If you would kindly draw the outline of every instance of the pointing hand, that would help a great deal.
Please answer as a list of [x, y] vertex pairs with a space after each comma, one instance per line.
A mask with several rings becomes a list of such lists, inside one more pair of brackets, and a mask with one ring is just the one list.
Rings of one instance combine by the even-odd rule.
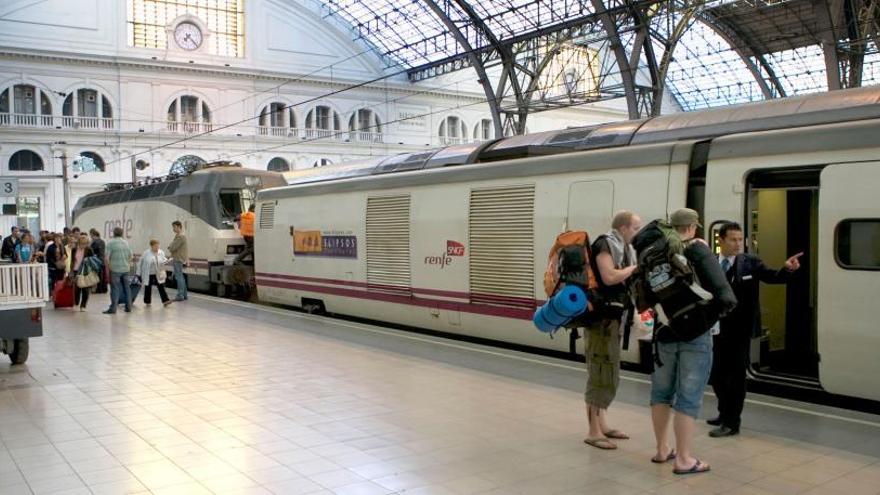
[[798, 259], [805, 253], [800, 252], [787, 259], [785, 263], [785, 267], [787, 270], [792, 272], [798, 270], [800, 267], [800, 263]]

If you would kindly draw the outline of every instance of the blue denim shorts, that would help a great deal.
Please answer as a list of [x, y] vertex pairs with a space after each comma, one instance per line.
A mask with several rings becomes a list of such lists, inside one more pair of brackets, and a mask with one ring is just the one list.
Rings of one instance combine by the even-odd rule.
[[688, 342], [658, 343], [659, 356], [663, 366], [655, 368], [652, 374], [651, 405], [660, 404], [667, 404], [680, 413], [696, 418], [699, 414], [705, 389], [711, 372], [713, 355], [713, 342], [709, 331]]

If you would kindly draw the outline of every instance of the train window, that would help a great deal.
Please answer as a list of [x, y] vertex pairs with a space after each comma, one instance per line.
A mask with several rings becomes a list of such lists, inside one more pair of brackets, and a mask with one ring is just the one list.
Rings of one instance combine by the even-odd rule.
[[175, 193], [178, 188], [180, 184], [180, 180], [176, 180], [168, 182], [166, 188], [164, 192], [164, 195], [171, 195]]
[[220, 210], [222, 220], [233, 220], [244, 211], [241, 190], [236, 189], [234, 190], [221, 190], [219, 194]]
[[150, 193], [156, 186], [151, 185], [149, 186], [143, 186], [135, 188], [131, 196], [131, 200], [141, 200], [150, 197]]
[[835, 254], [837, 262], [843, 269], [858, 270], [880, 270], [880, 219], [847, 219], [838, 224], [835, 234]]

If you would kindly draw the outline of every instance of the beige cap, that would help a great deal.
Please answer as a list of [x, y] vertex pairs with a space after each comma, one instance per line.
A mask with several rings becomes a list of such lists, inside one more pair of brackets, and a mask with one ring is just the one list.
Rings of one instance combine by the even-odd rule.
[[699, 222], [699, 215], [697, 211], [689, 208], [682, 208], [677, 210], [670, 215], [670, 222], [673, 226], [678, 227], [688, 226], [695, 224], [699, 227], [703, 227]]

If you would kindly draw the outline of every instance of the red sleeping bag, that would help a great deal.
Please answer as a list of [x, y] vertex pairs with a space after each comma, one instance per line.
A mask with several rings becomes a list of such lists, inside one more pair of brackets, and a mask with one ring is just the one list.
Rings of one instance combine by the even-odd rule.
[[55, 283], [53, 291], [54, 308], [59, 308], [74, 307], [74, 287], [66, 282], [64, 279]]

